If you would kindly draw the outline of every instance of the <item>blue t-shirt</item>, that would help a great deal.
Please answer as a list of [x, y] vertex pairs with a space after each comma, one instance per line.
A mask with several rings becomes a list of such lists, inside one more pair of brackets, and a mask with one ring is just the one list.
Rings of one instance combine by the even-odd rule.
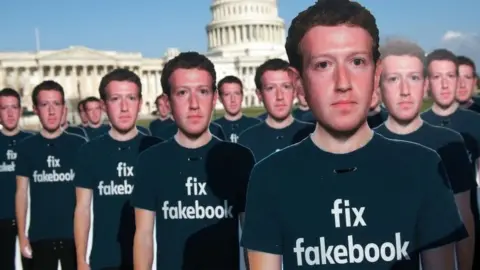
[[73, 184], [76, 174], [74, 167], [77, 153], [80, 146], [84, 144], [86, 140], [80, 136], [64, 132], [55, 139], [48, 139], [39, 134], [34, 135], [23, 140], [16, 148], [17, 153], [16, 176], [29, 177], [30, 195], [30, 218], [29, 237], [32, 242], [39, 240], [52, 239], [68, 239], [73, 238], [73, 222], [75, 203], [75, 189]]
[[168, 126], [175, 123], [174, 122], [171, 118], [168, 118], [164, 120], [156, 119], [151, 122], [150, 121], [149, 127], [150, 133], [153, 137], [154, 136], [162, 138], [161, 136], [162, 134], [162, 130], [167, 126]]
[[99, 127], [95, 128], [88, 126], [85, 128], [84, 129], [87, 134], [88, 138], [86, 139], [91, 140], [92, 140], [96, 138], [97, 137], [101, 136], [108, 132], [110, 130], [110, 126], [105, 124], [101, 124]]
[[415, 270], [419, 268], [419, 252], [454, 242], [466, 237], [467, 233], [458, 212], [441, 159], [434, 151], [418, 144], [387, 139], [376, 133], [365, 146], [353, 152], [345, 154], [335, 154], [323, 151], [314, 144], [311, 137], [273, 154], [255, 165], [248, 186], [244, 226], [241, 245], [248, 249], [283, 256], [283, 270], [306, 269], [334, 269], [379, 270], [404, 269]]
[[78, 135], [84, 138], [88, 139], [88, 136], [86, 132], [83, 128], [76, 126], [68, 126], [65, 130], [67, 133], [74, 134]]
[[257, 116], [258, 119], [262, 121], [265, 121], [268, 116], [268, 113], [266, 112], [264, 113], [263, 113]]
[[224, 117], [218, 118], [220, 119], [215, 120], [215, 124], [216, 123], [222, 127], [223, 132], [225, 132], [226, 139], [231, 142], [237, 143], [240, 134], [244, 131], [250, 127], [260, 123], [261, 122], [257, 118], [253, 118], [245, 116], [242, 116], [240, 119], [233, 121], [228, 120]]
[[394, 133], [387, 128], [385, 124], [379, 126], [374, 130], [378, 133], [388, 138], [414, 142], [422, 145], [436, 151], [441, 158], [445, 167], [454, 194], [460, 193], [471, 190], [476, 187], [475, 172], [472, 167], [463, 137], [458, 133], [453, 130], [433, 125], [423, 122], [421, 126], [416, 130], [407, 134], [398, 134]]
[[15, 219], [15, 204], [16, 182], [16, 176], [15, 172], [17, 156], [17, 152], [15, 150], [16, 145], [24, 139], [33, 135], [32, 133], [24, 131], [19, 131], [18, 133], [12, 136], [7, 136], [0, 132], [0, 220], [7, 219]]
[[134, 188], [133, 179], [136, 173], [135, 166], [138, 156], [142, 151], [153, 145], [163, 141], [159, 138], [147, 136], [140, 133], [134, 138], [127, 141], [117, 141], [107, 134], [96, 138], [81, 147], [77, 156], [76, 171], [74, 186], [93, 190], [93, 236], [92, 251], [90, 257], [90, 265], [92, 269], [100, 269], [112, 267], [133, 267], [133, 240], [135, 229], [134, 211], [130, 204], [130, 195]]
[[156, 212], [157, 269], [214, 269], [239, 270], [238, 215], [244, 212], [245, 195], [249, 176], [255, 162], [252, 153], [246, 148], [238, 144], [222, 141], [213, 136], [209, 143], [196, 149], [190, 149], [180, 146], [173, 138], [148, 149], [141, 154], [136, 167], [135, 186], [132, 197], [132, 203], [134, 207]]
[[374, 114], [368, 116], [367, 121], [368, 124], [372, 129], [379, 126], [384, 123], [384, 122], [388, 117], [388, 111], [384, 108], [381, 105], [380, 107], [380, 111]]
[[309, 113], [311, 111], [309, 110], [302, 110], [299, 108], [295, 108], [292, 112], [292, 116], [296, 119], [302, 121], [302, 119], [304, 115]]
[[475, 162], [479, 159], [480, 155], [480, 114], [468, 110], [462, 109], [457, 109], [455, 112], [448, 116], [440, 116], [435, 114], [431, 109], [421, 114], [423, 120], [433, 125], [438, 126], [442, 126], [453, 130], [461, 134], [463, 138], [473, 166], [476, 166]]
[[302, 140], [313, 132], [316, 127], [312, 124], [295, 120], [288, 126], [281, 129], [271, 128], [266, 122], [262, 122], [244, 131], [240, 136], [238, 143], [250, 149], [253, 153], [257, 162], [273, 153]]
[[[162, 129], [158, 131], [157, 132], [154, 136], [167, 140], [173, 137], [177, 133], [178, 129], [178, 128], [175, 122], [174, 123], [169, 125]], [[225, 134], [221, 126], [215, 122], [211, 122], [209, 125], [209, 130], [211, 134], [215, 136], [221, 140], [225, 140]]]

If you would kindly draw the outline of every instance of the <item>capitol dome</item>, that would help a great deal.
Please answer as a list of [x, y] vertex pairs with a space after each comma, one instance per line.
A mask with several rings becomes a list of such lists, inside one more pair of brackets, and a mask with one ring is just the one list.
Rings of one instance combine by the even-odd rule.
[[208, 54], [220, 54], [225, 56], [250, 55], [264, 55], [269, 52], [283, 50], [285, 38], [285, 26], [284, 22], [278, 15], [277, 0], [213, 0], [210, 8], [212, 15], [212, 19], [206, 28], [208, 39]]

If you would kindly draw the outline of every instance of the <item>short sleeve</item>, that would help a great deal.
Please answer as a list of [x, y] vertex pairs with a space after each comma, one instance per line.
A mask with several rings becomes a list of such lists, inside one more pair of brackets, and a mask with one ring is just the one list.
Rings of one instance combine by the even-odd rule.
[[248, 186], [245, 213], [245, 222], [242, 233], [241, 245], [245, 248], [251, 250], [259, 251], [272, 254], [282, 254], [282, 242], [281, 225], [274, 206], [277, 205], [273, 189], [275, 185], [269, 185], [269, 179], [276, 179], [277, 175], [272, 174], [276, 168], [270, 168], [271, 164], [260, 162], [252, 171]]
[[220, 125], [216, 124], [214, 135], [218, 138], [222, 140], [225, 140], [225, 135], [223, 129]]
[[241, 153], [239, 153], [237, 162], [236, 163], [235, 176], [238, 187], [237, 190], [237, 194], [236, 207], [240, 213], [245, 212], [245, 207], [247, 192], [248, 183], [251, 175], [252, 170], [255, 164], [255, 160], [253, 155], [251, 151], [245, 147], [241, 147]]
[[31, 160], [29, 156], [29, 151], [35, 151], [31, 149], [29, 150], [24, 141], [20, 142], [15, 148], [15, 149], [17, 153], [17, 158], [15, 164], [15, 172], [16, 176], [31, 177], [32, 175], [32, 169]]
[[81, 147], [77, 153], [75, 161], [75, 173], [74, 186], [93, 190], [95, 187], [95, 180], [92, 171], [93, 166], [92, 161], [94, 161], [93, 157], [90, 155], [88, 150], [89, 144], [87, 143]]
[[446, 145], [437, 150], [442, 160], [446, 170], [450, 183], [453, 193], [456, 194], [470, 190], [476, 187], [475, 173], [474, 166], [471, 164], [465, 144], [462, 137], [458, 133], [458, 138], [455, 140], [453, 140]]
[[134, 188], [132, 193], [131, 202], [132, 206], [136, 208], [144, 209], [152, 211], [156, 211], [156, 205], [157, 197], [155, 192], [156, 190], [155, 185], [156, 181], [151, 180], [156, 178], [151, 175], [155, 176], [158, 171], [152, 172], [150, 164], [151, 159], [149, 159], [148, 151], [141, 154], [137, 160], [137, 163], [134, 169], [135, 174], [134, 181]]
[[[480, 126], [479, 128], [477, 123], [474, 128], [475, 128], [475, 135], [476, 135], [474, 139], [476, 144], [475, 145], [475, 149], [473, 154], [472, 152], [472, 161], [475, 166], [477, 161], [480, 157]], [[478, 121], [475, 121], [476, 122], [478, 123]], [[478, 120], [478, 118], [476, 119]]]
[[443, 163], [438, 155], [432, 151], [432, 154], [423, 157], [421, 170], [416, 174], [418, 177], [417, 181], [421, 182], [420, 188], [422, 195], [420, 209], [418, 216], [416, 232], [416, 250], [420, 252], [426, 250], [442, 246], [454, 242], [458, 241], [468, 236], [467, 232], [460, 217], [459, 212], [456, 206], [453, 194], [450, 188], [448, 178]]
[[248, 130], [250, 129], [246, 129], [246, 130], [242, 132], [237, 136], [239, 136], [237, 142], [239, 144], [248, 148], [249, 148], [248, 135]]

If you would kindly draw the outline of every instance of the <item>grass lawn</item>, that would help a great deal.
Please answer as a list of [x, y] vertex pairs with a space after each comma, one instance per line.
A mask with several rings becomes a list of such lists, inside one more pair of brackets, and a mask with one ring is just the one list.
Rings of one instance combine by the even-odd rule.
[[[253, 107], [255, 108], [250, 108], [244, 109], [243, 113], [247, 116], [254, 117], [255, 117], [265, 112], [264, 108], [262, 107]], [[148, 127], [148, 126], [151, 121], [151, 119], [147, 119], [143, 120], [140, 120], [136, 123], [141, 126]], [[216, 110], [214, 113], [214, 118], [216, 119], [223, 116], [224, 112], [224, 110]], [[426, 100], [423, 105], [423, 110], [427, 109], [431, 106], [432, 102], [431, 100]]]

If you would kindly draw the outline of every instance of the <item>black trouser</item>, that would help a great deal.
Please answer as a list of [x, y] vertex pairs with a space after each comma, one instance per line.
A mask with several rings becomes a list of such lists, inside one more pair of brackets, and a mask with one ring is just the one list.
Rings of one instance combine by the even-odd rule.
[[[16, 270], [15, 265], [16, 248], [17, 232], [17, 227], [15, 219], [1, 219], [0, 222], [0, 265], [2, 270]], [[22, 259], [22, 265], [24, 270], [29, 270], [29, 260], [20, 255]]]
[[43, 240], [32, 242], [30, 243], [32, 250], [32, 266], [33, 270], [58, 270], [58, 262], [60, 261], [62, 270], [74, 270], [77, 268], [76, 261], [76, 256], [74, 240], [72, 239], [56, 239], [52, 240]]

